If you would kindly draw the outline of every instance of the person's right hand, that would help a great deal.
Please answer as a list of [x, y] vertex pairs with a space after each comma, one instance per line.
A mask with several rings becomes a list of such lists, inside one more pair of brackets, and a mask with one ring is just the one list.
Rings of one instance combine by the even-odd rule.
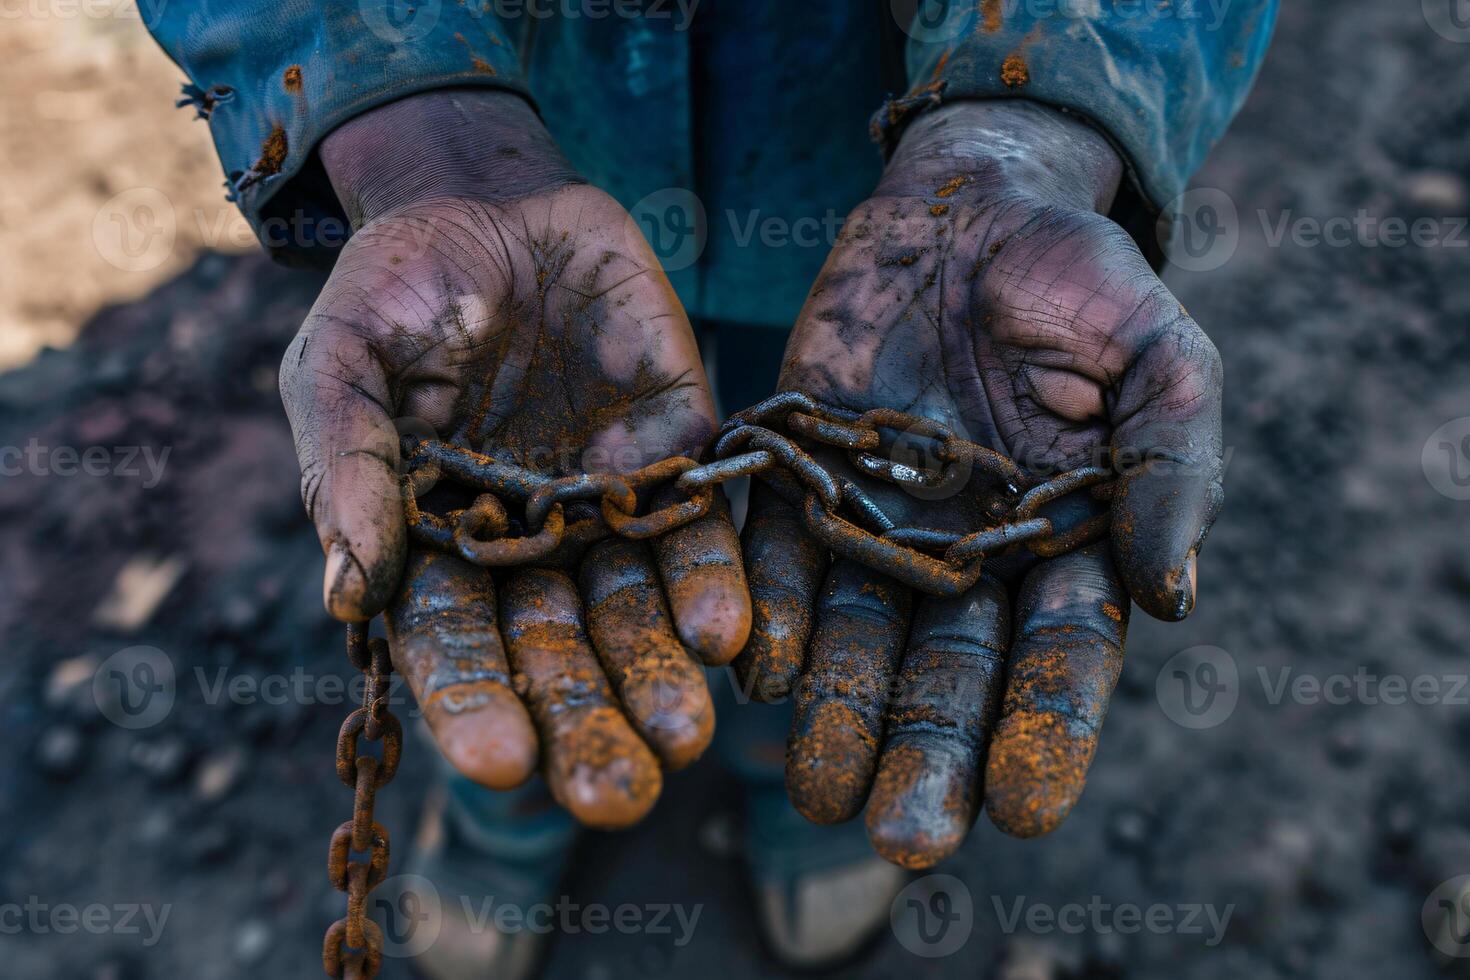
[[400, 495], [395, 418], [427, 421], [439, 437], [561, 476], [585, 472], [628, 472], [668, 456], [698, 456], [716, 430], [715, 410], [689, 323], [658, 263], [624, 209], [574, 174], [528, 105], [510, 93], [444, 90], [411, 97], [361, 115], [326, 137], [319, 153], [356, 230], [283, 363], [281, 385], [301, 464], [303, 498], [326, 552], [325, 604], [334, 617], [359, 622], [386, 609], [395, 667], [405, 674], [442, 752], [462, 773], [491, 788], [513, 788], [541, 766], [554, 796], [585, 824], [625, 826], [644, 816], [660, 792], [661, 768], [676, 769], [697, 759], [712, 737], [714, 716], [700, 663], [722, 665], [742, 649], [752, 616], [735, 533], [721, 497], [712, 513], [650, 544], [615, 538], [597, 543], [577, 568], [486, 569], [409, 542]]

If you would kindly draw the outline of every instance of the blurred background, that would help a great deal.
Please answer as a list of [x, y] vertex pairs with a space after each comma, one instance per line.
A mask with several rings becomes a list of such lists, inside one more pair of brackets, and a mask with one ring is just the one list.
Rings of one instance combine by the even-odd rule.
[[[1201, 562], [1199, 611], [1172, 627], [1135, 617], [1124, 674], [1082, 804], [1058, 833], [1039, 841], [1008, 840], [982, 818], [965, 849], [917, 888], [847, 977], [1224, 978], [1470, 976], [1470, 657], [1470, 228], [1470, 13], [1462, 0], [1291, 0], [1253, 97], [1182, 203], [1187, 246], [1165, 278], [1225, 355], [1228, 502]], [[276, 391], [276, 364], [321, 281], [266, 262], [224, 193], [205, 125], [174, 106], [182, 76], [150, 42], [131, 1], [6, 0], [0, 13], [0, 558], [0, 718], [8, 748], [0, 783], [0, 976], [102, 979], [318, 975], [321, 930], [341, 913], [325, 872], [326, 838], [351, 805], [333, 770], [334, 733], [347, 710], [340, 633], [320, 609], [320, 551], [297, 498], [297, 469]], [[736, 852], [739, 812], [713, 759], [673, 778], [651, 819], [623, 835], [588, 835], [564, 895], [579, 906], [671, 905], [700, 912], [689, 930], [555, 934], [543, 975], [558, 978], [752, 978], [784, 975], [762, 949]], [[404, 768], [378, 804], [402, 862], [428, 782], [430, 744], [412, 729]], [[408, 976], [406, 960], [390, 955], [384, 976]]]

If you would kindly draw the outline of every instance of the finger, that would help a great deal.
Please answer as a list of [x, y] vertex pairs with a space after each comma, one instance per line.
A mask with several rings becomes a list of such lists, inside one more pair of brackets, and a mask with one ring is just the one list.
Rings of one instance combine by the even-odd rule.
[[979, 813], [981, 766], [999, 709], [1004, 677], [1004, 654], [1010, 638], [1009, 599], [1003, 585], [987, 575], [965, 594], [951, 598], [925, 597], [917, 607], [892, 702], [886, 713], [883, 752], [865, 816], [869, 837], [879, 855], [911, 870], [932, 867], [959, 849]]
[[1122, 662], [1129, 602], [1105, 541], [1078, 551], [1042, 562], [1023, 581], [1016, 605], [1016, 624], [1003, 703], [987, 761], [984, 788], [986, 808], [995, 826], [1014, 836], [1031, 837], [1051, 832], [1065, 817], [1080, 796]]
[[693, 660], [674, 632], [671, 618], [648, 547], [640, 542], [614, 538], [596, 545], [583, 561], [580, 582], [587, 609], [588, 632], [605, 672], [635, 727], [670, 771], [683, 768], [698, 758], [709, 745], [714, 729], [714, 712], [702, 668]]
[[314, 313], [288, 349], [281, 367], [280, 386], [302, 473], [302, 497], [327, 557], [323, 600], [330, 615], [348, 621], [366, 621], [385, 607], [397, 588], [405, 561], [406, 538], [398, 478], [398, 440], [390, 417], [388, 384], [378, 359], [363, 338], [339, 322]]
[[685, 646], [713, 667], [728, 663], [744, 646], [751, 629], [751, 603], [740, 555], [739, 541], [723, 494], [718, 491], [710, 514], [654, 539], [654, 549], [679, 636]]
[[657, 799], [663, 782], [657, 761], [615, 704], [613, 693], [584, 632], [580, 599], [571, 581], [561, 572], [531, 568], [512, 575], [502, 590], [501, 620], [511, 662], [541, 738], [544, 773], [553, 796], [581, 822], [595, 828], [627, 827], [645, 815]]
[[752, 609], [752, 626], [746, 647], [734, 663], [743, 690], [758, 701], [774, 701], [787, 696], [801, 671], [813, 623], [813, 609], [827, 569], [827, 549], [805, 531], [799, 512], [758, 479], [751, 483], [749, 514], [741, 537]]
[[786, 768], [787, 790], [796, 809], [815, 823], [828, 824], [841, 822], [856, 816], [866, 800], [876, 766], [882, 734], [883, 713], [909, 622], [910, 591], [896, 582], [851, 561], [840, 560], [834, 564], [817, 607], [817, 627], [812, 640], [807, 669], [796, 691], [796, 709]]
[[1149, 614], [1164, 620], [1183, 619], [1193, 609], [1197, 588], [1197, 553], [1223, 502], [1221, 417], [1222, 369], [1217, 350], [1201, 330], [1176, 304], [1171, 322], [1146, 345], [1124, 375], [1113, 417], [1117, 419], [1111, 455], [1120, 475], [1113, 499], [1112, 539], [1119, 568], [1134, 600]]
[[503, 790], [520, 785], [534, 772], [537, 761], [537, 740], [530, 716], [512, 688], [508, 663], [498, 628], [495, 589], [489, 571], [447, 554], [416, 550], [410, 554], [402, 588], [387, 610], [386, 618], [395, 666], [406, 678], [443, 755], [460, 773], [489, 788]]

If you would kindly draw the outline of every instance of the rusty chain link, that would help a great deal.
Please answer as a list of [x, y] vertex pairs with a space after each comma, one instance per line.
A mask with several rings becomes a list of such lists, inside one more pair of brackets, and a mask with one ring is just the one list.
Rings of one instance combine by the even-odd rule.
[[[336, 774], [354, 793], [352, 817], [332, 833], [328, 857], [328, 875], [335, 889], [347, 893], [347, 914], [328, 929], [324, 938], [322, 962], [329, 977], [363, 980], [376, 976], [383, 957], [383, 936], [378, 925], [367, 917], [367, 894], [387, 877], [390, 839], [385, 828], [374, 820], [375, 793], [394, 778], [401, 758], [403, 729], [388, 707], [392, 666], [386, 641], [368, 637], [367, 624], [352, 624], [347, 629], [348, 660], [366, 676], [362, 706], [350, 713], [339, 731], [336, 753]], [[381, 743], [381, 756], [361, 753], [359, 740]], [[352, 854], [367, 855], [367, 861], [353, 859]]]
[[[1066, 495], [1090, 488], [1095, 497], [1107, 497], [1113, 472], [1106, 467], [1082, 467], [1038, 482], [1005, 455], [960, 437], [949, 427], [928, 418], [883, 408], [858, 413], [822, 404], [801, 393], [787, 391], [732, 416], [721, 431], [709, 463], [674, 456], [627, 474], [586, 474], [557, 478], [444, 442], [422, 441], [411, 444], [403, 490], [410, 535], [417, 541], [484, 566], [508, 566], [553, 560], [610, 534], [637, 539], [656, 537], [710, 513], [716, 485], [745, 476], [759, 478], [800, 512], [805, 527], [835, 554], [860, 562], [921, 591], [942, 596], [959, 595], [977, 582], [985, 559], [1021, 546], [1041, 557], [1054, 557], [1106, 536], [1110, 524], [1106, 511], [1061, 530], [1038, 511]], [[966, 533], [898, 524], [855, 482], [832, 473], [800, 443], [842, 451], [857, 471], [925, 498], [947, 497], [966, 489], [976, 494], [988, 526]], [[479, 493], [471, 505], [438, 516], [419, 507], [417, 497], [443, 478]], [[927, 443], [942, 466], [940, 473], [882, 456], [885, 431]], [[677, 499], [639, 514], [653, 488], [671, 489]], [[514, 517], [506, 502], [522, 505]]]

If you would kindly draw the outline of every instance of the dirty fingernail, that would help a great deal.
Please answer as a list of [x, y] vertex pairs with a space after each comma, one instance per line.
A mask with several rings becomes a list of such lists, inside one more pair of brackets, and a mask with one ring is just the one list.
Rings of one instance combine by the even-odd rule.
[[357, 564], [345, 542], [339, 540], [333, 542], [328, 551], [324, 579], [324, 604], [328, 612], [337, 619], [350, 621], [362, 619], [360, 609], [366, 583]]
[[1178, 618], [1182, 619], [1189, 615], [1193, 608], [1197, 593], [1197, 550], [1191, 550], [1186, 558], [1179, 580], [1176, 593], [1177, 597], [1176, 611]]

